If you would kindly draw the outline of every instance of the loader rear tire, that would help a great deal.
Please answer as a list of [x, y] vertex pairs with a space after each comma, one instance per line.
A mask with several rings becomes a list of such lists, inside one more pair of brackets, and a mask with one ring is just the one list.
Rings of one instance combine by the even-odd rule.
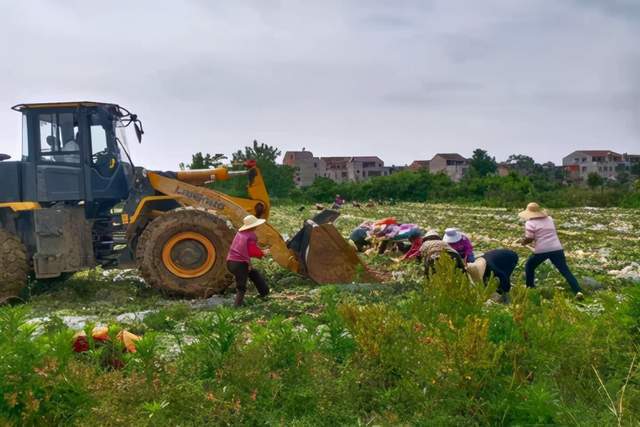
[[26, 286], [28, 282], [28, 276], [30, 268], [26, 249], [22, 242], [13, 234], [4, 229], [0, 228], [0, 305], [13, 299], [18, 299], [21, 292]]
[[213, 294], [220, 293], [233, 283], [233, 277], [226, 269], [226, 257], [235, 233], [233, 226], [226, 220], [205, 209], [186, 207], [170, 211], [152, 221], [140, 236], [136, 251], [137, 264], [145, 281], [151, 286], [162, 290], [171, 295], [199, 298], [207, 298]]

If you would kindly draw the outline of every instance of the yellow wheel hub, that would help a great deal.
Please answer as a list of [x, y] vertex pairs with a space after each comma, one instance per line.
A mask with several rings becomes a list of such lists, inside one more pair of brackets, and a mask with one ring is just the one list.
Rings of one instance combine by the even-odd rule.
[[169, 239], [165, 244], [162, 250], [162, 260], [165, 267], [173, 274], [181, 278], [187, 279], [200, 277], [209, 272], [215, 263], [216, 255], [216, 251], [212, 242], [206, 237], [200, 233], [188, 231], [176, 234]]

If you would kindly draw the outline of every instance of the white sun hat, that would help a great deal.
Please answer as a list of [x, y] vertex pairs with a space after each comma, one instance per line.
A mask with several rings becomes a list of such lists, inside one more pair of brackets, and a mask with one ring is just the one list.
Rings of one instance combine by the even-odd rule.
[[265, 223], [267, 221], [264, 219], [259, 219], [253, 215], [247, 215], [243, 220], [243, 226], [239, 227], [239, 231], [245, 231], [250, 229], [255, 228]]
[[460, 231], [455, 228], [447, 228], [444, 235], [442, 240], [448, 244], [455, 243], [461, 240], [462, 238], [462, 233], [460, 233]]

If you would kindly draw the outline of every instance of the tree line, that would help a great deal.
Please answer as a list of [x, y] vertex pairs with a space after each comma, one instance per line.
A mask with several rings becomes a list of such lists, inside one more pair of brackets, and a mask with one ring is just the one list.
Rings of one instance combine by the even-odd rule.
[[[231, 160], [221, 154], [195, 153], [190, 164], [180, 164], [180, 168], [199, 169], [217, 167], [230, 160], [227, 165], [233, 169], [240, 169], [245, 160], [255, 159], [262, 172], [271, 197], [284, 202], [289, 201], [299, 203], [312, 202], [329, 203], [338, 194], [351, 201], [367, 201], [388, 202], [401, 201], [458, 202], [480, 204], [491, 206], [521, 206], [532, 199], [550, 207], [595, 206], [600, 207], [616, 206], [640, 208], [640, 164], [618, 172], [618, 180], [606, 181], [597, 174], [590, 174], [585, 185], [569, 182], [563, 170], [550, 164], [538, 164], [529, 156], [518, 154], [511, 155], [506, 162], [509, 168], [508, 176], [497, 175], [498, 163], [486, 150], [476, 149], [471, 157], [468, 170], [462, 180], [454, 182], [444, 173], [431, 174], [428, 170], [409, 171], [405, 170], [386, 176], [374, 177], [366, 181], [337, 183], [325, 177], [319, 177], [309, 186], [299, 190], [294, 183], [295, 169], [289, 166], [276, 164], [281, 151], [276, 147], [254, 140], [252, 144], [232, 153]], [[246, 182], [237, 179], [212, 184], [213, 188], [234, 195], [243, 195]]]

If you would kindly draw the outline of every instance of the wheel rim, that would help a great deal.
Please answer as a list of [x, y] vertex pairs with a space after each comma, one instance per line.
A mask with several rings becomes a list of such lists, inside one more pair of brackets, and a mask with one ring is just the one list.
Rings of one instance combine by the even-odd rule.
[[200, 277], [209, 272], [215, 263], [216, 255], [216, 251], [212, 242], [206, 237], [200, 233], [188, 231], [176, 234], [169, 239], [165, 244], [162, 251], [162, 260], [165, 267], [173, 274], [182, 278], [195, 278]]

